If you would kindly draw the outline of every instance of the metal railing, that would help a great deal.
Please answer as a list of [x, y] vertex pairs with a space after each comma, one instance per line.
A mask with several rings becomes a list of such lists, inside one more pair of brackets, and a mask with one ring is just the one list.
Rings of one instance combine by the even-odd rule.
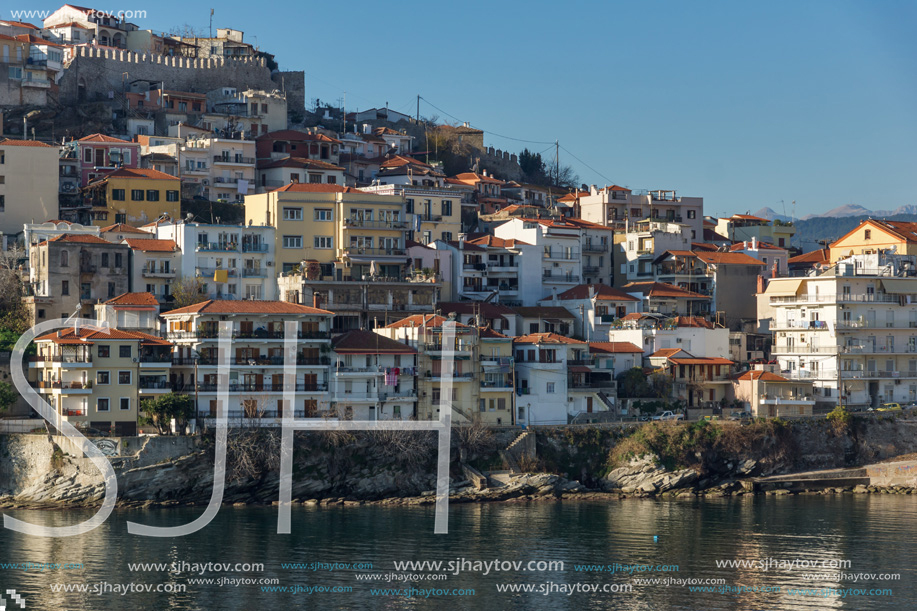
[[269, 252], [269, 246], [266, 244], [250, 244], [243, 242], [242, 247], [242, 252], [256, 252], [265, 253]]
[[[233, 383], [228, 384], [229, 392], [283, 392], [285, 389], [285, 384], [280, 384], [274, 385], [270, 383], [257, 384]], [[329, 389], [327, 383], [295, 383], [295, 392], [325, 392]], [[189, 392], [196, 390], [200, 392], [216, 392], [219, 388], [219, 384], [199, 383], [195, 386], [185, 390]]]
[[217, 155], [213, 157], [213, 161], [217, 163], [231, 164], [255, 164], [255, 159], [250, 157], [238, 156], [231, 156], [233, 157]]

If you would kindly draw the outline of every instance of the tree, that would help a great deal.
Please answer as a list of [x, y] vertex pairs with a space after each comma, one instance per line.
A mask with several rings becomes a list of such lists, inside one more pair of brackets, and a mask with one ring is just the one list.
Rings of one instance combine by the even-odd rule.
[[24, 333], [31, 325], [30, 315], [28, 309], [22, 301], [23, 294], [22, 273], [21, 266], [27, 255], [23, 248], [15, 247], [4, 251], [0, 248], [0, 330], [17, 335]]
[[203, 279], [196, 277], [186, 277], [172, 285], [172, 295], [174, 299], [174, 304], [176, 308], [186, 307], [192, 305], [208, 300], [208, 296], [203, 292], [204, 284]]
[[558, 167], [556, 165], [548, 166], [548, 172], [551, 184], [556, 186], [570, 189], [575, 188], [579, 181], [579, 177], [570, 166], [562, 165]]
[[547, 180], [547, 176], [545, 163], [540, 153], [532, 153], [526, 148], [520, 153], [518, 158], [519, 164], [525, 176], [526, 181], [535, 184], [544, 184]]
[[17, 401], [18, 395], [15, 391], [12, 385], [6, 382], [0, 382], [0, 412], [6, 411], [10, 407]]
[[641, 368], [633, 368], [624, 372], [617, 377], [618, 396], [622, 398], [645, 398], [654, 397], [655, 394]]
[[160, 434], [165, 434], [173, 418], [180, 424], [184, 423], [194, 415], [195, 405], [193, 397], [186, 395], [179, 395], [171, 392], [158, 397], [144, 400], [141, 405], [141, 411], [147, 415], [140, 421], [144, 424], [154, 424], [159, 428]]
[[170, 36], [178, 36], [184, 38], [208, 38], [208, 33], [202, 28], [185, 23], [185, 24], [178, 26], [173, 26], [169, 31]]

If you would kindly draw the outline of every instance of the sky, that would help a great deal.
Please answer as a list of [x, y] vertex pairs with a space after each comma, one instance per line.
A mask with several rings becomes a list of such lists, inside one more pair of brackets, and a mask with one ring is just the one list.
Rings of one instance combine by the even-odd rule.
[[[412, 114], [421, 95], [420, 116], [465, 121], [485, 131], [485, 145], [515, 152], [527, 147], [553, 161], [555, 140], [560, 142], [560, 163], [571, 165], [584, 184], [617, 184], [634, 189], [675, 189], [679, 195], [704, 197], [706, 215], [753, 212], [765, 206], [798, 218], [850, 203], [883, 210], [917, 202], [914, 190], [917, 149], [917, 36], [917, 3], [824, 1], [788, 2], [539, 2], [363, 2], [280, 1], [257, 3], [229, 0], [207, 3], [173, 0], [151, 2], [108, 0], [96, 10], [147, 10], [146, 18], [131, 20], [141, 28], [165, 31], [184, 23], [208, 31], [211, 6], [215, 9], [213, 27], [243, 29], [246, 40], [275, 55], [281, 69], [306, 72], [306, 98], [338, 103], [346, 91], [347, 111], [384, 106]], [[57, 9], [61, 2], [6, 0], [0, 18], [10, 18], [10, 10]]]

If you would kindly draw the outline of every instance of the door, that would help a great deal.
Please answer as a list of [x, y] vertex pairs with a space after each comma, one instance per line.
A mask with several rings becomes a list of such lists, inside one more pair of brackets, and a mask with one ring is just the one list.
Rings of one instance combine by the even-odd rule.
[[587, 413], [592, 413], [593, 411], [593, 398], [591, 397], [586, 397], [586, 409]]

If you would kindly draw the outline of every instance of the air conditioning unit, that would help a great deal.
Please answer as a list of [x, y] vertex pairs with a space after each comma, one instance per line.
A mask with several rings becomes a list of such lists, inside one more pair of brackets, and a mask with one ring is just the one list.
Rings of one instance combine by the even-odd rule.
[[209, 185], [210, 183], [209, 179], [205, 178], [203, 179], [202, 180], [202, 184], [205, 185]]
[[133, 363], [138, 363], [139, 361], [139, 357], [134, 357], [131, 359]]
[[266, 266], [269, 267], [271, 267], [275, 264], [271, 261], [267, 261], [269, 262], [266, 262]]
[[682, 343], [683, 341], [683, 339], [681, 338], [676, 338], [676, 343]]

